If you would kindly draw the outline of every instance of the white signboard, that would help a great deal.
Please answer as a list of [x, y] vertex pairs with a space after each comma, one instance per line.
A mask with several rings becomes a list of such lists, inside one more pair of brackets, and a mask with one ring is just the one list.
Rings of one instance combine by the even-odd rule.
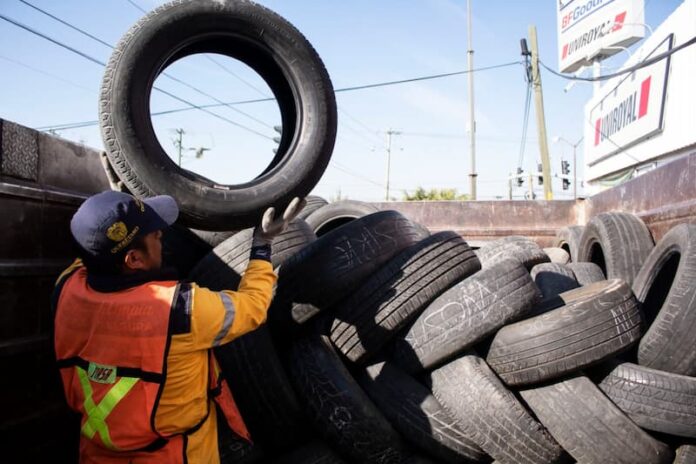
[[610, 56], [621, 51], [620, 47], [625, 47], [644, 37], [644, 0], [558, 0], [557, 17], [559, 68], [561, 72], [573, 72], [583, 66], [589, 65], [596, 56]]
[[[670, 58], [668, 57], [651, 65], [621, 77], [617, 83], [611, 83], [602, 88], [602, 94], [590, 100], [585, 109], [585, 126], [586, 163], [591, 166], [624, 149], [662, 130], [665, 96]], [[649, 58], [665, 52], [672, 48], [673, 35], [670, 35], [644, 59]]]

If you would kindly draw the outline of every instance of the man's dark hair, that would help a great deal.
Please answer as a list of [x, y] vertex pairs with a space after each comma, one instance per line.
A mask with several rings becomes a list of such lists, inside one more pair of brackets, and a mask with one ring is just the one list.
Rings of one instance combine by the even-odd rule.
[[136, 236], [130, 245], [119, 252], [108, 257], [102, 257], [96, 258], [88, 253], [78, 244], [73, 239], [73, 245], [77, 254], [81, 259], [89, 273], [95, 275], [103, 275], [114, 276], [122, 274], [123, 270], [124, 257], [129, 250], [137, 250], [146, 251], [145, 236]]

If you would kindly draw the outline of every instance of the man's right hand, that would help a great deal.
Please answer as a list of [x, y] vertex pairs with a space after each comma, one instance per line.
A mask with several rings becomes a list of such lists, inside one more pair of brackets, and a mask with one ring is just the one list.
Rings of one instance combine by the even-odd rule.
[[292, 220], [295, 219], [306, 204], [306, 199], [295, 197], [290, 203], [285, 210], [282, 217], [275, 218], [275, 208], [271, 207], [265, 211], [260, 225], [256, 227], [253, 234], [252, 247], [270, 245], [275, 237], [284, 231]]

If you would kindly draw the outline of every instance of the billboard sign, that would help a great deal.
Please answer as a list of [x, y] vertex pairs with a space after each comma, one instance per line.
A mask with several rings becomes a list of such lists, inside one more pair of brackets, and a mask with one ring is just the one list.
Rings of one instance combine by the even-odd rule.
[[584, 66], [591, 64], [592, 60], [600, 56], [610, 56], [621, 51], [621, 47], [627, 47], [644, 37], [644, 0], [557, 0], [557, 21], [559, 68], [561, 72], [573, 72]]
[[[585, 146], [586, 162], [591, 166], [624, 149], [629, 147], [662, 130], [665, 98], [670, 58], [668, 57], [651, 65], [620, 77], [618, 83], [614, 81], [602, 88], [601, 94], [591, 100], [585, 108]], [[668, 35], [645, 59], [666, 52], [672, 48], [673, 35]]]

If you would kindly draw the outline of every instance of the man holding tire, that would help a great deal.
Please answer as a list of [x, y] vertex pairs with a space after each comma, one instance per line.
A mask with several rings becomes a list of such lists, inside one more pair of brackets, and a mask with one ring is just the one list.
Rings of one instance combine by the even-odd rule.
[[270, 261], [272, 241], [302, 209], [305, 200], [294, 199], [280, 218], [274, 218], [274, 208], [269, 208], [254, 233], [250, 261], [237, 291], [215, 292], [178, 279], [162, 268], [161, 233], [178, 217], [178, 208], [172, 196], [161, 196], [139, 200], [125, 193], [109, 191], [87, 198], [72, 218], [71, 229], [81, 257], [59, 277], [53, 299], [55, 315], [55, 351], [68, 405], [81, 414], [80, 461], [119, 463], [218, 463], [216, 403], [234, 433], [248, 440], [249, 434], [214, 358], [212, 348], [231, 341], [264, 323], [276, 280]]

